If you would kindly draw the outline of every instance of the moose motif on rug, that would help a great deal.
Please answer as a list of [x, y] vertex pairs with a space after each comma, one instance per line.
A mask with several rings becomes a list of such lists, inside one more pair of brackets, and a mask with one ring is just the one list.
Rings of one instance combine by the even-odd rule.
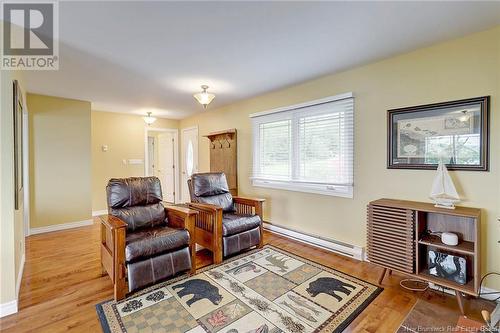
[[286, 262], [291, 259], [284, 256], [280, 258], [279, 256], [275, 255], [271, 255], [267, 257], [264, 259], [268, 262], [267, 266], [274, 266], [278, 268], [279, 268], [280, 272], [285, 273], [287, 272], [289, 268], [286, 264]]

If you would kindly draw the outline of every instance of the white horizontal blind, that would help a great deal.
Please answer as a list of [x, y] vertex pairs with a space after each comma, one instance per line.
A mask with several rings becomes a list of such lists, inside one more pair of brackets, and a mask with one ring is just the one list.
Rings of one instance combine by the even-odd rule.
[[286, 180], [291, 178], [291, 172], [292, 168], [291, 161], [292, 152], [291, 141], [291, 120], [287, 119], [288, 120], [282, 120], [263, 123], [259, 125], [259, 136], [261, 139], [261, 143], [259, 147], [259, 159], [260, 161], [258, 174], [264, 177], [271, 178], [276, 178]]
[[299, 154], [297, 162], [298, 168], [296, 179], [307, 182], [313, 182], [351, 186], [353, 182], [352, 172], [353, 156], [353, 99], [348, 99], [323, 105], [315, 111], [313, 106], [299, 113], [298, 118], [298, 146]]
[[354, 101], [352, 97], [339, 100], [310, 105], [253, 117], [254, 152], [253, 169], [253, 180], [271, 180], [308, 185], [322, 185], [352, 187], [353, 183], [353, 137], [354, 133], [353, 122]]

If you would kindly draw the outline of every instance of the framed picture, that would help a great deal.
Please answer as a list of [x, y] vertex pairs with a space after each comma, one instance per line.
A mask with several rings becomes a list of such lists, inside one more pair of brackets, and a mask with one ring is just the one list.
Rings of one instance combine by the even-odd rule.
[[23, 111], [23, 105], [22, 94], [17, 80], [13, 80], [13, 120], [14, 128], [13, 127], [14, 138], [14, 191], [15, 209], [18, 210], [21, 206], [23, 186]]
[[435, 276], [447, 279], [462, 285], [465, 285], [467, 281], [466, 272], [466, 259], [462, 257], [444, 253], [432, 250], [428, 250], [428, 260], [429, 274]]
[[441, 158], [449, 170], [465, 170], [488, 171], [489, 165], [489, 112], [490, 96], [403, 108], [388, 110], [388, 169], [436, 169]]

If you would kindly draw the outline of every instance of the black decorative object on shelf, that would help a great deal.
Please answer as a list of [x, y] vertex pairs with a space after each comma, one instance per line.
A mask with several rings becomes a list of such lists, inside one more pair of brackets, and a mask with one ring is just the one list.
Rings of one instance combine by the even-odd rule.
[[429, 274], [446, 279], [453, 281], [462, 285], [466, 285], [466, 260], [465, 258], [449, 254], [439, 252], [432, 250], [428, 250], [428, 260]]

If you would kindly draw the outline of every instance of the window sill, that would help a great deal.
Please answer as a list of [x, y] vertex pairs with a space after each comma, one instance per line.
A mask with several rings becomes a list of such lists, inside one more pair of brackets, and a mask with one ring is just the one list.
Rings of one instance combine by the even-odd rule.
[[256, 179], [252, 179], [252, 185], [256, 187], [268, 188], [300, 192], [317, 194], [324, 195], [341, 197], [346, 198], [353, 198], [353, 186], [334, 186], [315, 184], [306, 184], [308, 183], [301, 184], [288, 182]]

